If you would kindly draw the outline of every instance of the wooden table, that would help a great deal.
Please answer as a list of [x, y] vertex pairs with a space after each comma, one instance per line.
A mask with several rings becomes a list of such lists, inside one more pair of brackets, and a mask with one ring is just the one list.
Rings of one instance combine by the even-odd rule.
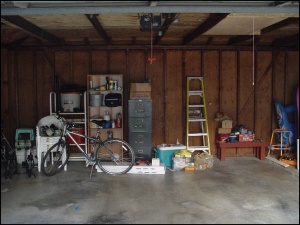
[[243, 142], [225, 143], [221, 142], [217, 143], [218, 149], [218, 157], [220, 160], [221, 161], [225, 161], [226, 152], [226, 148], [255, 148], [256, 150], [256, 154], [255, 156], [261, 160], [264, 160], [265, 158], [266, 150], [269, 143], [265, 142], [255, 142], [251, 141], [249, 142]]

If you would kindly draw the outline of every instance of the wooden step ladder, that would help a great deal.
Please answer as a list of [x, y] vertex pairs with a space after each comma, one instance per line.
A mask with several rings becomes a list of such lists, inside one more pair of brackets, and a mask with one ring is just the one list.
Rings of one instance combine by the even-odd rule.
[[211, 154], [210, 149], [209, 135], [208, 128], [206, 106], [204, 88], [203, 77], [187, 77], [187, 91], [186, 98], [187, 96], [186, 107], [186, 145], [188, 150], [192, 152], [196, 150], [200, 150], [206, 152], [210, 155]]

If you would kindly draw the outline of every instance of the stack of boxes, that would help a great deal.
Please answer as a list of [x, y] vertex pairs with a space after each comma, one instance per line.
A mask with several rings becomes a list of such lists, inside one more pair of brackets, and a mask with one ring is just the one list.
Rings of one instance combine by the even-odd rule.
[[226, 142], [226, 139], [227, 141], [229, 135], [231, 132], [233, 124], [233, 121], [231, 120], [222, 120], [221, 123], [221, 128], [218, 128], [217, 141], [222, 142]]

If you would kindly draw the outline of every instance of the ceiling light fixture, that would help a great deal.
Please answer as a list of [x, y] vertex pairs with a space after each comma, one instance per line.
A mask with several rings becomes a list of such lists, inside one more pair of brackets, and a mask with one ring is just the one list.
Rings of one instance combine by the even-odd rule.
[[175, 18], [173, 22], [176, 23], [180, 22], [180, 19], [179, 18]]

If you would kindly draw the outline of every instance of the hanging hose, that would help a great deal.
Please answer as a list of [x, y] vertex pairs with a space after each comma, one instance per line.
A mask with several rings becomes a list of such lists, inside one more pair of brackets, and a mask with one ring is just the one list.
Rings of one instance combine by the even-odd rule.
[[55, 74], [54, 77], [54, 85], [56, 96], [56, 112], [61, 112], [61, 104], [60, 91], [59, 78], [57, 74]]

